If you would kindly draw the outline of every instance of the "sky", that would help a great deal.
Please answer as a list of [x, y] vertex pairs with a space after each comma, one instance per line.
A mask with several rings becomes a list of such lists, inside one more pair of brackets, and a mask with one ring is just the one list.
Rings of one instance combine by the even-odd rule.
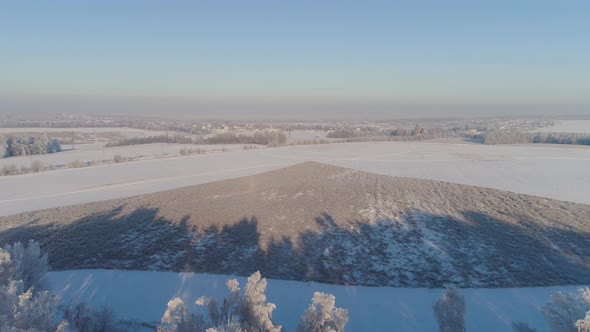
[[373, 1], [322, 0], [226, 1], [108, 1], [0, 1], [0, 112], [83, 112], [90, 113], [200, 116], [223, 115], [290, 117], [299, 116], [376, 116], [385, 117], [419, 115], [443, 116], [460, 114], [481, 115], [528, 113], [551, 114], [590, 114], [590, 1], [501, 0]]

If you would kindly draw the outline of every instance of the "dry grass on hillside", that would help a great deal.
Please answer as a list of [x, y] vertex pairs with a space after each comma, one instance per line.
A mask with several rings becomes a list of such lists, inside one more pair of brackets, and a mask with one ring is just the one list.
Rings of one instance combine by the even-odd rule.
[[50, 254], [50, 261], [54, 269], [109, 268], [188, 271], [246, 275], [258, 269], [267, 277], [346, 284], [433, 287], [451, 283], [461, 286], [495, 287], [552, 285], [586, 283], [590, 278], [590, 206], [482, 188], [433, 181], [389, 177], [309, 162], [262, 174], [123, 199], [27, 213], [0, 218], [0, 244], [31, 238], [39, 239]]

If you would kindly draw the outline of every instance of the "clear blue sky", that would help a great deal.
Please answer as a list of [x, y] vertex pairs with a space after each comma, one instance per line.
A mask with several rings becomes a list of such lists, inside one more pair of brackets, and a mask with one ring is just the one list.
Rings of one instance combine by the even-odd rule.
[[483, 113], [494, 111], [590, 112], [590, 1], [499, 0], [375, 1], [222, 1], [0, 1], [0, 111], [38, 110], [95, 111], [105, 107], [110, 112], [171, 110], [189, 114], [216, 110], [282, 113], [315, 109], [328, 112], [374, 110], [381, 112], [428, 112], [437, 115], [459, 110]]

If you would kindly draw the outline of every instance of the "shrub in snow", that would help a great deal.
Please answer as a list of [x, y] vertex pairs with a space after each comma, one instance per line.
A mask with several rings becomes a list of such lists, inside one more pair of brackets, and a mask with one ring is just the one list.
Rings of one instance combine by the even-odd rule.
[[463, 296], [459, 294], [455, 288], [451, 287], [450, 286], [439, 301], [435, 303], [433, 307], [435, 316], [439, 327], [439, 331], [444, 332], [461, 332], [465, 331], [465, 302]]
[[343, 331], [349, 319], [347, 310], [335, 307], [335, 296], [331, 294], [327, 294], [319, 292], [315, 292], [311, 304], [305, 313], [300, 319], [300, 322], [297, 328], [297, 332], [338, 332]]
[[541, 311], [550, 326], [551, 331], [560, 332], [578, 332], [577, 322], [580, 321], [583, 325], [584, 318], [588, 310], [590, 310], [590, 291], [587, 289], [580, 291], [580, 294], [565, 294], [561, 292], [552, 292], [550, 302], [541, 307]]
[[159, 331], [181, 332], [188, 331], [229, 332], [246, 331], [277, 332], [281, 331], [281, 326], [275, 327], [272, 321], [272, 312], [275, 308], [274, 304], [266, 302], [265, 290], [267, 283], [265, 278], [261, 278], [260, 272], [256, 272], [250, 276], [244, 292], [240, 292], [238, 280], [232, 279], [227, 282], [229, 294], [220, 307], [213, 298], [202, 297], [197, 300], [195, 304], [206, 307], [207, 319], [200, 313], [191, 313], [182, 300], [178, 298], [171, 300], [163, 317]]
[[513, 322], [512, 325], [512, 330], [515, 332], [536, 332], [536, 330], [528, 325], [528, 324], [521, 322]]
[[74, 306], [62, 309], [64, 318], [68, 323], [67, 328], [76, 331], [101, 332], [117, 331], [118, 328], [114, 318], [114, 313], [106, 306], [97, 311], [92, 310], [92, 308], [85, 303], [80, 303]]

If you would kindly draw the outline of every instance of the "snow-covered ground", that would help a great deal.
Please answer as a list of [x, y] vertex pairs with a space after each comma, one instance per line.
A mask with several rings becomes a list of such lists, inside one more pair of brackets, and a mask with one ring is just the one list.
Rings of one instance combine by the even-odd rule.
[[590, 148], [586, 146], [542, 145], [493, 145], [421, 142], [381, 142], [377, 143], [351, 143], [297, 146], [281, 148], [250, 150], [237, 150], [229, 152], [149, 160], [76, 169], [70, 169], [15, 176], [0, 177], [0, 188], [11, 188], [0, 192], [0, 216], [21, 212], [131, 196], [259, 173], [307, 161], [316, 161], [381, 174], [444, 181], [492, 188], [582, 203], [590, 203], [590, 178], [587, 173], [590, 166]]
[[165, 134], [166, 132], [155, 131], [124, 127], [98, 127], [94, 128], [90, 127], [62, 128], [33, 127], [24, 127], [20, 128], [0, 128], [0, 134], [9, 133], [48, 133], [71, 132], [92, 134], [93, 133], [116, 133], [126, 137], [144, 137]]
[[65, 165], [74, 161], [90, 162], [97, 161], [112, 161], [114, 156], [118, 155], [129, 158], [150, 158], [168, 155], [178, 155], [183, 148], [196, 150], [197, 149], [205, 151], [220, 151], [224, 149], [230, 150], [243, 149], [243, 144], [211, 145], [181, 144], [175, 144], [159, 143], [112, 147], [105, 147], [105, 143], [91, 143], [87, 144], [77, 144], [74, 151], [71, 145], [62, 145], [64, 151], [57, 153], [41, 155], [27, 156], [4, 158], [0, 158], [0, 167], [13, 164], [19, 167], [23, 166], [29, 167], [32, 161], [40, 161], [45, 165], [52, 165], [56, 166]]
[[[102, 270], [82, 270], [76, 271], [51, 272], [49, 278], [53, 291], [60, 296], [63, 303], [87, 302], [96, 308], [106, 304], [112, 307], [120, 319], [135, 320], [146, 322], [158, 322], [165, 311], [167, 303], [171, 298], [180, 297], [188, 304], [193, 304], [199, 296], [212, 296], [221, 301], [227, 294], [226, 282], [231, 276], [183, 273]], [[268, 301], [277, 305], [277, 309], [273, 312], [273, 319], [287, 331], [294, 331], [300, 316], [308, 306], [315, 290], [335, 294], [337, 306], [348, 309], [350, 318], [347, 331], [433, 331], [437, 329], [432, 307], [445, 290], [439, 289], [381, 288], [340, 286], [314, 283], [278, 280], [268, 280], [267, 295]], [[466, 301], [466, 325], [468, 331], [510, 331], [512, 321], [522, 321], [542, 332], [548, 328], [538, 308], [549, 301], [551, 291], [577, 292], [578, 286], [561, 287], [497, 289], [461, 289]], [[240, 286], [244, 286], [247, 281], [239, 276]]]
[[590, 120], [559, 120], [555, 125], [541, 128], [533, 130], [533, 132], [557, 132], [578, 133], [585, 133], [590, 134]]

